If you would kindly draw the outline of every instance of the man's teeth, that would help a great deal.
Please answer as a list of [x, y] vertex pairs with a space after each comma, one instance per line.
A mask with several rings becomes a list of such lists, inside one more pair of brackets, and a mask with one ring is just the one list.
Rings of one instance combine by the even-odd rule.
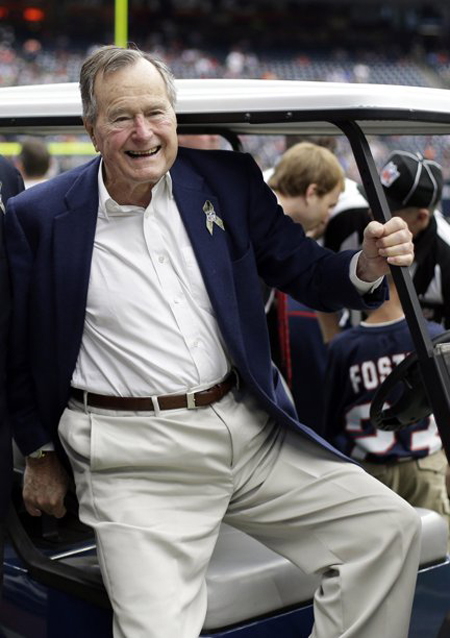
[[159, 149], [160, 148], [159, 146], [145, 151], [127, 151], [127, 154], [133, 157], [142, 157], [154, 155]]

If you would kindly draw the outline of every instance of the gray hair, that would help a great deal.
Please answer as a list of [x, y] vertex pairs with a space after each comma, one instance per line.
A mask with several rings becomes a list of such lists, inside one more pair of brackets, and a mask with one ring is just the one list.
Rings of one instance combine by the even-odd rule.
[[83, 63], [80, 74], [80, 88], [82, 103], [83, 116], [87, 121], [94, 123], [98, 115], [94, 87], [96, 78], [100, 73], [104, 76], [132, 65], [142, 59], [146, 60], [154, 66], [163, 79], [170, 104], [175, 108], [176, 100], [176, 92], [173, 74], [167, 65], [158, 57], [133, 48], [124, 48], [112, 45], [108, 45], [95, 50]]

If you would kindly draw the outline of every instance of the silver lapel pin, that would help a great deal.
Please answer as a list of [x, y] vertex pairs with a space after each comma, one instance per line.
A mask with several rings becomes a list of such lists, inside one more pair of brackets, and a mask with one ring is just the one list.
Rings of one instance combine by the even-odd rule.
[[212, 203], [207, 199], [203, 207], [203, 210], [206, 216], [206, 227], [212, 236], [214, 228], [214, 224], [218, 225], [224, 231], [224, 225], [222, 220], [216, 213]]

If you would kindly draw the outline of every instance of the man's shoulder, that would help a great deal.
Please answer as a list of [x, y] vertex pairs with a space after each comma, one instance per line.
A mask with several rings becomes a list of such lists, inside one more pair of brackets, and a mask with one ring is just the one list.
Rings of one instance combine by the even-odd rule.
[[210, 164], [211, 162], [218, 165], [240, 165], [247, 163], [251, 160], [250, 154], [232, 150], [216, 150], [194, 149], [182, 147], [179, 147], [177, 157], [177, 162], [189, 162], [193, 164]]
[[214, 190], [226, 189], [227, 194], [238, 193], [249, 188], [250, 183], [260, 183], [265, 185], [261, 171], [251, 154], [229, 150], [207, 150], [180, 148], [175, 162], [171, 170], [171, 174], [175, 179], [187, 182], [193, 177], [199, 177]]

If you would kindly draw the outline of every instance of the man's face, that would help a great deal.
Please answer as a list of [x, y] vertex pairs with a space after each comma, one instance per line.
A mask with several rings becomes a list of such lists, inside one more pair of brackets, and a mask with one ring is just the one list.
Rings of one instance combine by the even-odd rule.
[[333, 190], [323, 195], [318, 195], [316, 190], [308, 189], [307, 194], [303, 196], [290, 197], [277, 194], [277, 198], [285, 213], [289, 216], [296, 222], [301, 224], [307, 234], [315, 238], [319, 238], [324, 231], [330, 215], [337, 202], [342, 189], [339, 183]]
[[150, 199], [151, 189], [170, 168], [175, 160], [177, 152], [176, 117], [167, 95], [164, 82], [160, 74], [150, 62], [142, 59], [132, 65], [106, 76], [98, 75], [95, 84], [95, 94], [97, 102], [97, 121], [93, 124], [86, 122], [86, 127], [97, 149], [103, 157], [105, 173], [105, 184], [110, 195], [120, 204], [146, 205]]

